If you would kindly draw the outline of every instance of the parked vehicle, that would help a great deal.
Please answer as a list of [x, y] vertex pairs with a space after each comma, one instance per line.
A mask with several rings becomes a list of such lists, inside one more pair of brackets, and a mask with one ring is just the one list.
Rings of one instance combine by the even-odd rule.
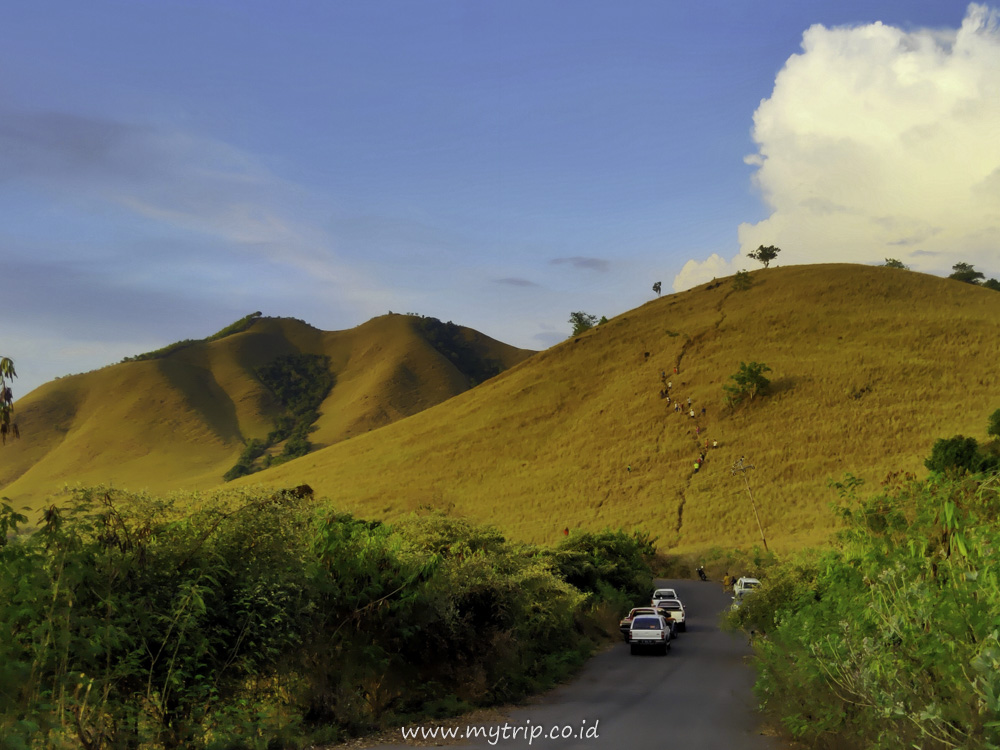
[[743, 596], [761, 585], [761, 583], [758, 579], [750, 577], [741, 577], [735, 583], [733, 591], [735, 597], [739, 598]]
[[697, 572], [699, 576], [702, 581], [707, 581], [708, 579], [703, 566], [697, 567]]
[[655, 649], [662, 655], [666, 655], [670, 647], [670, 626], [664, 617], [657, 615], [639, 615], [634, 618], [631, 624], [629, 640], [631, 654], [635, 655], [644, 649]]
[[654, 601], [654, 606], [659, 607], [667, 611], [668, 615], [675, 621], [677, 629], [681, 632], [686, 632], [686, 611], [679, 599], [658, 599]]
[[633, 620], [636, 616], [643, 615], [653, 615], [660, 616], [667, 620], [670, 630], [670, 635], [671, 639], [676, 637], [677, 629], [675, 621], [671, 618], [667, 610], [657, 607], [643, 607], [633, 608], [628, 615], [620, 621], [620, 630], [626, 643], [629, 642], [631, 626]]

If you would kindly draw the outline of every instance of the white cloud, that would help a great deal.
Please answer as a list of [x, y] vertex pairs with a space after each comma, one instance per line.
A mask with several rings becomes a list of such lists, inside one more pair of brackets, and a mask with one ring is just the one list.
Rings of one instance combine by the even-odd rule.
[[[754, 180], [772, 214], [757, 224], [741, 223], [738, 233], [742, 256], [762, 244], [782, 247], [781, 265], [824, 262], [881, 263], [885, 257], [899, 258], [917, 270], [942, 272], [958, 261], [972, 262], [990, 275], [1000, 272], [1000, 13], [973, 3], [958, 30], [903, 30], [880, 23], [840, 28], [810, 27], [803, 35], [802, 52], [789, 58], [777, 77], [771, 97], [762, 101], [754, 115], [753, 136], [759, 150], [745, 161], [758, 167]], [[686, 279], [701, 279], [721, 263], [712, 260], [686, 265], [673, 286], [690, 286]], [[730, 273], [742, 264], [729, 262]]]
[[728, 261], [714, 253], [704, 261], [689, 260], [675, 278], [673, 284], [674, 291], [679, 292], [710, 281], [715, 278], [719, 278], [729, 276], [748, 267], [748, 261], [738, 255]]

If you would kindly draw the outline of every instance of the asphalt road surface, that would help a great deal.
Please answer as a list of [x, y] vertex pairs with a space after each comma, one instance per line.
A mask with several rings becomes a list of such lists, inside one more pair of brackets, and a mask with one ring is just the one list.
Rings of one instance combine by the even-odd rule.
[[[752, 693], [753, 673], [744, 658], [750, 653], [745, 640], [717, 629], [718, 614], [731, 604], [731, 596], [714, 582], [658, 580], [655, 585], [675, 587], [687, 611], [687, 632], [679, 633], [667, 656], [647, 654], [632, 656], [624, 641], [592, 658], [575, 680], [509, 712], [506, 731], [503, 723], [482, 728], [486, 735], [460, 742], [437, 742], [431, 738], [403, 740], [403, 744], [422, 745], [448, 744], [454, 747], [540, 748], [544, 750], [585, 750], [641, 748], [664, 750], [779, 750], [785, 746], [778, 739], [760, 734]], [[435, 725], [428, 723], [423, 727], [431, 731]]]

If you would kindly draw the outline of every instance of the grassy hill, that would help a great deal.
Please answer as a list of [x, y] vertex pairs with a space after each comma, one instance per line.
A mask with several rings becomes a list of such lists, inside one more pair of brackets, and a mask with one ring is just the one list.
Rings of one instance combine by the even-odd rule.
[[[0, 454], [0, 496], [9, 496], [17, 507], [37, 507], [66, 484], [112, 483], [116, 486], [161, 492], [173, 489], [196, 489], [216, 486], [239, 455], [246, 439], [266, 436], [283, 408], [253, 371], [288, 354], [326, 355], [336, 384], [323, 403], [310, 442], [322, 447], [376, 429], [459, 394], [483, 377], [482, 369], [502, 370], [525, 359], [533, 353], [505, 345], [474, 331], [415, 316], [387, 314], [347, 331], [325, 332], [293, 319], [254, 317], [205, 340], [185, 342], [114, 366], [49, 382], [18, 401], [15, 412], [23, 438], [8, 443]], [[428, 335], [439, 328], [449, 335]]]
[[[238, 482], [289, 486], [301, 483], [366, 516], [391, 517], [421, 508], [435, 508], [493, 523], [511, 535], [533, 541], [554, 541], [564, 528], [637, 527], [659, 536], [661, 546], [684, 551], [716, 544], [750, 545], [760, 540], [742, 479], [732, 475], [731, 464], [742, 455], [756, 468], [748, 474], [771, 547], [786, 548], [822, 541], [831, 529], [829, 481], [850, 472], [875, 485], [896, 470], [924, 474], [923, 462], [936, 438], [960, 433], [984, 439], [987, 415], [1000, 405], [995, 364], [1000, 360], [1000, 293], [959, 282], [892, 268], [831, 264], [757, 270], [750, 290], [734, 291], [728, 279], [653, 301], [537, 355], [475, 389], [370, 433], [357, 429], [348, 440]], [[742, 361], [761, 361], [771, 366], [772, 394], [732, 413], [723, 406], [723, 387]], [[698, 420], [674, 412], [660, 396], [662, 370], [673, 380], [672, 396], [694, 404]], [[697, 474], [692, 465], [706, 439], [720, 441]], [[340, 409], [358, 408], [356, 395]]]

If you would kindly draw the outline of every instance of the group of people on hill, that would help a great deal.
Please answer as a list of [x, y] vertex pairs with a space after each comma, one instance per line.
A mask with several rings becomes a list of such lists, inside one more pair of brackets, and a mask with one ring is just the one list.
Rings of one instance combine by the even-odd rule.
[[[682, 399], [673, 399], [671, 394], [673, 386], [672, 379], [668, 379], [667, 373], [664, 369], [661, 373], [661, 382], [664, 387], [660, 392], [661, 399], [665, 399], [669, 406], [673, 400], [673, 412], [680, 414], [686, 413], [690, 419], [697, 419], [697, 414], [690, 396], [686, 400], [686, 410]], [[709, 448], [718, 448], [718, 440], [714, 438], [711, 442], [706, 438], [703, 449], [699, 454], [693, 465], [693, 472], [697, 473], [705, 461]], [[696, 422], [694, 430], [694, 437], [700, 448], [700, 438], [702, 427], [701, 422]], [[700, 411], [700, 417], [705, 418], [707, 411], [703, 406]], [[677, 375], [679, 369], [676, 365], [672, 371]]]

